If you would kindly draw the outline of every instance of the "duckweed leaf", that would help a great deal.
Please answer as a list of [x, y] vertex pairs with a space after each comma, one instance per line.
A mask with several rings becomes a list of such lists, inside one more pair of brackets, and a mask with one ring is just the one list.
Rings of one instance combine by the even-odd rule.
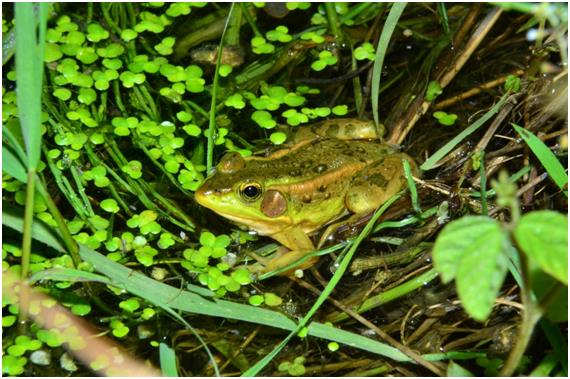
[[[120, 59], [116, 58], [104, 58], [102, 62], [103, 66], [111, 70], [116, 70], [120, 69], [123, 65], [123, 63]], [[113, 78], [107, 77], [107, 79], [115, 79], [116, 77]]]
[[129, 161], [127, 165], [126, 165], [121, 168], [123, 172], [127, 173], [131, 178], [135, 179], [139, 179], [142, 175], [142, 164], [140, 161], [134, 160], [130, 160], [132, 161]]
[[112, 43], [103, 48], [98, 48], [97, 50], [97, 54], [102, 57], [105, 58], [115, 58], [121, 56], [124, 52], [124, 47], [117, 43]]
[[92, 104], [97, 99], [97, 95], [95, 91], [93, 89], [89, 88], [81, 88], [79, 91], [78, 100], [82, 103], [88, 105]]
[[227, 106], [232, 107], [236, 109], [243, 109], [246, 105], [244, 101], [243, 102], [243, 97], [242, 95], [238, 93], [234, 93], [226, 99], [224, 104]]
[[264, 300], [267, 305], [273, 307], [281, 305], [283, 301], [282, 300], [280, 297], [273, 293], [269, 292], [264, 294]]
[[432, 101], [440, 95], [443, 91], [439, 82], [435, 81], [431, 81], [428, 85], [428, 87], [426, 93], [426, 100], [428, 101]]
[[122, 73], [121, 73], [119, 77], [124, 87], [128, 88], [132, 88], [135, 84], [142, 84], [145, 80], [146, 78], [144, 73], [135, 73], [137, 74], [127, 71]]
[[188, 15], [191, 11], [191, 3], [172, 3], [166, 11], [165, 13], [170, 17], [177, 17], [183, 15]]
[[54, 62], [58, 60], [63, 56], [63, 52], [61, 50], [60, 46], [54, 43], [46, 43], [45, 48], [44, 62], [49, 63]]
[[281, 115], [287, 119], [287, 123], [292, 126], [296, 126], [302, 123], [304, 123], [308, 122], [308, 118], [306, 114], [301, 113], [294, 109], [290, 109], [288, 110], [283, 112]]
[[112, 213], [117, 213], [120, 209], [115, 199], [109, 199], [102, 200], [100, 204], [101, 208], [107, 212]]
[[264, 37], [260, 36], [257, 36], [251, 39], [251, 41], [252, 51], [256, 54], [270, 54], [274, 52], [275, 50], [275, 46], [270, 43], [267, 42]]
[[282, 144], [286, 141], [287, 137], [287, 136], [285, 133], [281, 132], [275, 132], [270, 135], [270, 140], [273, 144], [278, 145]]
[[71, 97], [71, 92], [69, 89], [60, 87], [58, 88], [57, 88], [53, 91], [53, 95], [61, 100], [65, 101], [70, 99]]
[[261, 295], [254, 295], [250, 297], [249, 297], [248, 301], [250, 305], [256, 306], [260, 306], [264, 301], [264, 297]]
[[98, 42], [102, 40], [107, 39], [109, 36], [109, 32], [103, 28], [100, 24], [96, 23], [92, 23], [88, 25], [87, 29], [88, 35], [87, 34], [87, 39], [92, 42]]
[[342, 116], [347, 114], [348, 112], [348, 106], [346, 105], [338, 105], [334, 107], [333, 106], [332, 113], [338, 116]]
[[290, 42], [293, 38], [292, 36], [288, 34], [288, 29], [286, 26], [280, 25], [275, 29], [267, 32], [266, 34], [267, 40], [272, 41], [278, 41], [284, 43]]
[[119, 305], [120, 308], [130, 313], [134, 312], [140, 308], [140, 303], [138, 299], [133, 297], [132, 297], [128, 299], [120, 302]]
[[126, 42], [133, 40], [136, 38], [137, 38], [138, 34], [137, 32], [131, 29], [123, 29], [121, 32], [121, 39], [125, 41]]
[[160, 54], [163, 55], [168, 55], [172, 54], [175, 41], [175, 37], [166, 37], [158, 44], [154, 46], [156, 51]]
[[201, 131], [201, 130], [197, 125], [193, 124], [189, 124], [184, 126], [183, 125], [183, 129], [188, 135], [193, 136], [195, 137], [200, 135]]
[[326, 51], [321, 51], [319, 54], [319, 60], [315, 61], [311, 64], [311, 68], [316, 71], [321, 71], [327, 67], [328, 66], [336, 64], [338, 60], [338, 58], [329, 51], [325, 50]]
[[310, 31], [312, 32], [306, 32], [302, 34], [300, 38], [303, 40], [310, 40], [318, 44], [320, 44], [324, 42], [325, 41], [324, 37], [320, 34], [314, 31]]
[[270, 129], [276, 126], [277, 124], [272, 118], [271, 114], [268, 112], [263, 110], [254, 111], [251, 117], [259, 126], [263, 128]]
[[437, 111], [433, 113], [433, 117], [437, 119], [439, 123], [443, 125], [450, 126], [454, 124], [457, 118], [457, 114], [449, 114], [445, 112], [441, 111]]
[[375, 50], [372, 44], [368, 42], [364, 43], [355, 49], [353, 54], [356, 60], [365, 60], [374, 61], [375, 59]]
[[226, 77], [231, 73], [233, 69], [231, 65], [226, 64], [222, 64], [219, 69], [219, 72], [220, 76], [225, 77]]
[[246, 285], [251, 283], [252, 281], [250, 272], [246, 269], [244, 268], [240, 268], [231, 273], [231, 278], [233, 279], [238, 283], [241, 285]]

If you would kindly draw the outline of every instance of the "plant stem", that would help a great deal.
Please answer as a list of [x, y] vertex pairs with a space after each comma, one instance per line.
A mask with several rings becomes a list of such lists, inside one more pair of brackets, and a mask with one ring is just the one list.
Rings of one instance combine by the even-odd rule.
[[42, 188], [44, 195], [44, 199], [51, 215], [53, 216], [58, 226], [58, 230], [69, 253], [76, 268], [82, 260], [79, 254], [79, 248], [76, 242], [73, 238], [70, 232], [64, 219], [52, 198], [49, 193], [45, 187]]
[[340, 23], [337, 12], [336, 13], [335, 3], [327, 2], [325, 4], [325, 9], [329, 28], [332, 33], [337, 41], [340, 42], [343, 40], [343, 36], [342, 32], [340, 28]]
[[28, 172], [26, 191], [26, 198], [24, 219], [23, 232], [22, 254], [21, 261], [21, 279], [24, 280], [27, 278], [29, 269], [29, 264], [31, 252], [32, 234], [32, 228], [35, 192], [35, 184], [36, 176], [35, 169], [29, 167]]
[[522, 295], [523, 299], [528, 298], [526, 301], [523, 300], [524, 308], [522, 321], [515, 345], [511, 351], [505, 364], [498, 375], [502, 376], [511, 376], [517, 368], [529, 342], [534, 328], [541, 317], [541, 312], [532, 301], [529, 296]]

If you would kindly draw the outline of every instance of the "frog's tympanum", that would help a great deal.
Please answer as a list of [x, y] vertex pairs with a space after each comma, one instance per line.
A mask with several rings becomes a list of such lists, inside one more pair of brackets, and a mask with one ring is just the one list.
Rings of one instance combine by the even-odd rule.
[[[275, 239], [291, 251], [269, 260], [262, 271], [271, 271], [285, 266], [310, 252], [315, 251], [315, 247], [309, 236], [328, 225], [319, 242], [318, 247], [343, 223], [350, 223], [360, 219], [378, 208], [391, 197], [406, 186], [402, 160], [409, 160], [413, 172], [417, 174], [417, 167], [410, 157], [379, 141], [379, 136], [373, 122], [350, 119], [337, 119], [325, 121], [309, 126], [301, 127], [292, 139], [292, 144], [265, 157], [242, 157], [236, 153], [229, 153], [223, 157], [216, 170], [195, 193], [197, 202], [223, 216], [262, 235]], [[300, 268], [307, 268], [316, 261], [312, 259], [305, 262]], [[346, 221], [338, 222], [342, 217], [351, 215]]]

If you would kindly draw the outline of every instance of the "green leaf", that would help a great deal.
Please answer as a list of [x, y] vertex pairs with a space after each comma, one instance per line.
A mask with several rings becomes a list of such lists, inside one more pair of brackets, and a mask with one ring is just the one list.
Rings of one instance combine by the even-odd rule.
[[530, 212], [522, 216], [514, 231], [514, 236], [520, 247], [528, 256], [536, 262], [541, 269], [561, 282], [568, 286], [568, 220], [567, 216], [560, 213], [548, 210]]
[[522, 137], [539, 160], [550, 176], [561, 190], [564, 190], [566, 185], [568, 182], [568, 176], [566, 173], [564, 168], [558, 159], [550, 149], [537, 137], [529, 131], [515, 124], [512, 124], [518, 134]]
[[253, 305], [254, 306], [258, 306], [264, 303], [264, 297], [261, 295], [252, 295], [248, 300], [249, 304]]
[[265, 302], [268, 306], [276, 306], [281, 305], [283, 301], [280, 297], [273, 293], [269, 292], [264, 294], [264, 298]]
[[169, 377], [178, 377], [176, 361], [176, 356], [173, 349], [164, 343], [160, 343], [159, 348], [159, 356], [161, 369], [164, 376]]
[[474, 377], [473, 373], [452, 361], [449, 365], [447, 371], [447, 376], [450, 377]]
[[407, 3], [404, 2], [400, 3], [393, 3], [387, 17], [381, 32], [376, 52], [375, 62], [374, 62], [372, 78], [372, 92], [371, 96], [373, 116], [376, 125], [379, 125], [379, 115], [378, 111], [380, 83], [384, 60], [390, 39], [400, 17]]
[[428, 86], [425, 99], [428, 101], [433, 101], [437, 97], [443, 92], [440, 84], [436, 81], [431, 81], [428, 85]]
[[100, 204], [101, 208], [107, 212], [112, 213], [117, 213], [120, 209], [115, 199], [113, 199], [109, 198], [109, 199], [102, 200]]
[[282, 144], [286, 141], [287, 137], [287, 136], [285, 133], [281, 132], [275, 132], [270, 135], [270, 139], [273, 144], [278, 145]]
[[444, 283], [448, 282], [455, 278], [459, 296], [467, 312], [475, 319], [479, 321], [484, 321], [490, 313], [497, 294], [503, 282], [507, 269], [507, 257], [504, 251], [509, 247], [509, 241], [498, 222], [486, 216], [466, 216], [448, 224], [441, 232], [436, 241], [432, 252], [434, 263], [434, 267], [440, 274]]
[[[20, 121], [28, 158], [27, 163], [29, 169], [37, 169], [40, 160], [42, 132], [41, 127], [41, 104], [44, 50], [48, 7], [47, 3], [37, 4], [38, 12], [34, 12], [35, 5], [31, 3], [15, 3], [16, 39], [16, 69], [17, 103], [18, 109], [27, 111], [20, 113]], [[39, 39], [37, 39], [38, 34], [36, 30], [39, 22]]]

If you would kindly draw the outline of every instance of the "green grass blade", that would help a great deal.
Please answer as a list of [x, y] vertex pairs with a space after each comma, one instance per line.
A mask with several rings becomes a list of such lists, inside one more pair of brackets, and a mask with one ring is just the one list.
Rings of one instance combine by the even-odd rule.
[[460, 133], [436, 152], [425, 161], [420, 167], [421, 170], [425, 171], [429, 170], [435, 166], [435, 164], [451, 151], [463, 140], [478, 129], [501, 109], [507, 100], [509, 93], [505, 93], [501, 98], [494, 106], [475, 122]]
[[561, 190], [565, 190], [568, 182], [568, 176], [564, 168], [558, 159], [550, 149], [537, 137], [529, 131], [515, 124], [512, 124], [516, 131], [520, 135], [530, 148], [544, 167], [548, 174], [554, 181]]
[[399, 19], [407, 3], [403, 2], [404, 3], [394, 3], [390, 10], [380, 36], [376, 52], [376, 56], [373, 68], [372, 81], [372, 92], [371, 96], [373, 116], [376, 125], [379, 125], [379, 117], [378, 110], [379, 98], [380, 82], [384, 59], [388, 46], [391, 37]]
[[232, 3], [226, 21], [218, 47], [218, 51], [213, 83], [212, 86], [211, 105], [209, 115], [207, 150], [206, 161], [206, 173], [210, 173], [213, 166], [213, 155], [216, 126], [215, 124], [216, 118], [217, 94], [219, 85], [219, 71], [221, 64], [223, 50], [226, 33], [231, 20], [234, 14], [234, 9], [235, 3]]
[[[34, 12], [34, 3], [16, 3], [15, 7], [16, 35], [16, 70], [17, 102], [21, 126], [26, 148], [28, 168], [36, 169], [40, 161], [41, 149], [41, 96], [45, 34], [48, 3], [38, 3], [38, 13]], [[39, 42], [36, 38], [36, 30], [39, 25]]]
[[176, 362], [176, 357], [174, 353], [174, 350], [164, 343], [159, 343], [159, 354], [161, 370], [164, 376], [169, 377], [178, 377]]
[[420, 205], [416, 186], [412, 174], [410, 165], [407, 159], [402, 159], [405, 175], [413, 207], [416, 213], [421, 214], [422, 212]]
[[336, 328], [332, 326], [313, 322], [308, 327], [310, 335], [321, 338], [334, 341], [349, 346], [354, 347], [380, 355], [398, 361], [412, 361], [408, 357], [397, 349], [385, 344], [380, 345], [371, 339], [361, 336]]
[[2, 168], [3, 172], [5, 172], [9, 175], [23, 183], [27, 183], [27, 175], [26, 168], [16, 152], [12, 148], [10, 145], [4, 144], [2, 146], [2, 160], [3, 164]]

